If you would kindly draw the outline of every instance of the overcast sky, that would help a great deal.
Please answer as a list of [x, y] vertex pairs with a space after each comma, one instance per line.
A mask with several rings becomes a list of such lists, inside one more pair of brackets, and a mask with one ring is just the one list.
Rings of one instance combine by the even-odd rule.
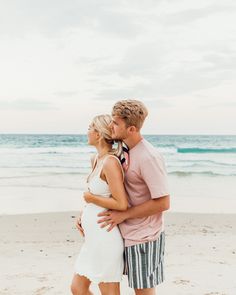
[[0, 0], [0, 133], [86, 133], [89, 122], [94, 115], [102, 113], [110, 113], [112, 106], [116, 100], [130, 98], [141, 99], [151, 111], [142, 132], [148, 134], [236, 134], [236, 0], [122, 0], [36, 0]]

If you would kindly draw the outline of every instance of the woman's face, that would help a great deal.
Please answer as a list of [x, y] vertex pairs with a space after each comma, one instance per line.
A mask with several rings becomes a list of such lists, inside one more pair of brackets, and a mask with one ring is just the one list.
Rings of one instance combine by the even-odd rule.
[[98, 142], [99, 134], [97, 130], [95, 128], [93, 124], [90, 124], [88, 128], [87, 136], [88, 140], [88, 144], [91, 145], [96, 145], [94, 144]]

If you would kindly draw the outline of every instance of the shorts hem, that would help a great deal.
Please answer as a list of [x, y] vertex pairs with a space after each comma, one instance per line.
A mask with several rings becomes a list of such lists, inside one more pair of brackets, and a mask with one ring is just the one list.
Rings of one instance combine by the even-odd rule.
[[149, 285], [151, 286], [134, 286], [128, 283], [128, 285], [130, 288], [142, 290], [143, 289], [148, 289], [153, 288], [160, 285], [161, 284], [166, 280], [164, 279], [156, 283], [152, 284]]

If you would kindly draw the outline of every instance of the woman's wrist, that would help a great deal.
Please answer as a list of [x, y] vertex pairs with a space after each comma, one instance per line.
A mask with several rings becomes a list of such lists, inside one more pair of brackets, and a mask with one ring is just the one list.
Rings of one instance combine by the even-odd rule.
[[91, 193], [89, 195], [89, 201], [92, 203], [95, 199], [96, 196]]
[[84, 195], [84, 200], [88, 203], [89, 203], [93, 202], [95, 195], [94, 195], [90, 192], [85, 192]]

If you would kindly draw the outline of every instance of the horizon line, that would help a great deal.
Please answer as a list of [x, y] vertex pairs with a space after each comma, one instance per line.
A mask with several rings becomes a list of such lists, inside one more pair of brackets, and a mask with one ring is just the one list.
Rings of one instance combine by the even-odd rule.
[[[147, 136], [159, 135], [170, 136], [194, 136], [192, 135], [199, 136], [220, 136], [236, 136], [236, 134], [227, 133], [223, 134], [205, 133], [168, 133], [142, 133], [142, 135]], [[0, 135], [69, 135], [84, 135], [86, 136], [88, 134], [84, 133], [0, 133]]]

